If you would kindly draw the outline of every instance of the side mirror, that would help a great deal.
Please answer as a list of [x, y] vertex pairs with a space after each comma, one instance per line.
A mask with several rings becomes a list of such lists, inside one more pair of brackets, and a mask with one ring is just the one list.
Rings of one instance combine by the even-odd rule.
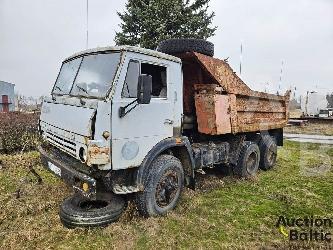
[[138, 104], [149, 104], [151, 100], [152, 86], [152, 77], [151, 75], [147, 75], [143, 74], [139, 76], [137, 92], [137, 100]]

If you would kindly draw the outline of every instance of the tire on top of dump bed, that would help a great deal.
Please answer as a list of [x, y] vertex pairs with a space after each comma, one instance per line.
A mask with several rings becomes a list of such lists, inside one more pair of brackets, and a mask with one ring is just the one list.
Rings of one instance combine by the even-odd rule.
[[161, 42], [159, 44], [157, 48], [157, 51], [172, 55], [175, 54], [194, 51], [205, 55], [212, 56], [214, 55], [214, 44], [208, 41], [201, 39], [169, 39]]

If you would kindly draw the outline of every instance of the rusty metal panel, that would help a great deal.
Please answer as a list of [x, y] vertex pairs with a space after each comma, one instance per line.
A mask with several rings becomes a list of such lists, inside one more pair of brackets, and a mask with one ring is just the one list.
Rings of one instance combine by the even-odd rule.
[[230, 107], [229, 99], [228, 95], [219, 94], [223, 90], [217, 85], [205, 85], [199, 84], [194, 86], [197, 93], [195, 96], [195, 101], [197, 120], [198, 128], [199, 132], [206, 134], [210, 134], [214, 135], [219, 134], [224, 134], [231, 133]]
[[185, 115], [186, 114], [191, 114], [195, 112], [194, 105], [194, 87], [193, 82], [197, 83], [200, 82], [201, 69], [200, 68], [196, 69], [193, 66], [185, 64], [184, 66], [183, 64], [183, 83], [184, 81], [183, 89], [184, 101], [183, 106]]
[[92, 143], [88, 146], [87, 161], [87, 165], [90, 166], [94, 164], [98, 164], [98, 165], [102, 164], [106, 164], [110, 162], [110, 149], [109, 147], [101, 146], [96, 143], [92, 141]]
[[195, 90], [194, 86], [198, 83], [205, 84], [203, 83], [215, 84], [213, 83], [218, 84], [217, 82], [206, 73], [203, 70], [200, 64], [193, 58], [189, 58], [188, 61], [183, 63], [183, 68], [182, 66], [183, 74], [183, 91], [184, 101], [183, 99], [184, 114], [191, 115], [195, 113], [195, 100], [194, 102]]
[[251, 90], [237, 75], [226, 61], [218, 59], [195, 52], [188, 52], [177, 55], [183, 62], [183, 69], [186, 68], [187, 69], [184, 73], [184, 80], [188, 77], [192, 77], [197, 74], [200, 70], [201, 78], [196, 78], [196, 82], [190, 81], [184, 81], [184, 85], [191, 84], [191, 85], [200, 83], [219, 84], [223, 89], [223, 90], [229, 94], [233, 94], [246, 96], [250, 96], [267, 99], [276, 100], [285, 100], [286, 95], [282, 96], [260, 92]]
[[216, 79], [226, 92], [230, 93], [239, 94], [243, 94], [247, 95], [252, 91], [236, 74], [229, 65], [228, 63], [222, 60], [210, 57], [199, 53], [193, 52], [194, 56], [196, 57], [198, 61], [209, 74], [215, 79]]
[[237, 108], [236, 99], [236, 95], [232, 94], [229, 94], [230, 109], [231, 123], [232, 129], [232, 133], [235, 134], [238, 132], [238, 125]]
[[216, 116], [215, 111], [214, 95], [201, 94], [197, 94], [195, 97], [196, 116], [197, 116], [198, 131], [205, 134], [210, 134], [214, 135], [217, 134]]
[[231, 125], [230, 112], [229, 114], [230, 107], [229, 96], [227, 95], [216, 95], [214, 96], [215, 104], [216, 123], [217, 127], [217, 134], [224, 134], [231, 133]]
[[268, 95], [264, 93], [256, 92], [255, 95], [247, 96], [237, 96], [236, 99], [237, 119], [238, 117], [239, 124], [237, 128], [238, 132], [249, 132], [266, 130], [280, 128], [284, 127], [287, 123], [289, 115], [288, 113], [289, 97], [289, 92], [287, 92], [285, 96]]
[[[253, 132], [264, 130], [284, 127], [287, 123], [289, 114], [288, 111], [290, 92], [288, 90], [284, 96], [269, 94], [252, 90], [239, 78], [226, 61], [221, 60], [194, 52], [189, 52], [178, 55], [183, 60], [184, 82], [184, 114], [196, 114], [199, 132], [213, 135], [230, 133]], [[193, 104], [193, 97], [195, 94], [195, 107]], [[228, 107], [228, 111], [224, 108]]]
[[280, 122], [271, 122], [267, 123], [263, 122], [248, 124], [241, 124], [239, 127], [239, 131], [245, 133], [245, 132], [249, 132], [264, 131], [272, 129], [276, 129], [284, 127], [287, 124], [283, 121], [278, 121]]
[[285, 113], [286, 110], [283, 101], [274, 100], [270, 99], [262, 99], [255, 97], [242, 96], [238, 96], [237, 99], [237, 111], [250, 112], [270, 112], [274, 113], [279, 112]]
[[249, 96], [230, 94], [225, 94], [221, 86], [214, 84], [195, 84], [195, 102], [198, 130], [198, 131], [205, 134], [216, 135], [245, 132], [253, 132], [284, 127], [286, 125], [288, 118], [288, 106], [287, 95], [286, 99], [281, 100], [277, 98], [269, 99], [267, 97]]

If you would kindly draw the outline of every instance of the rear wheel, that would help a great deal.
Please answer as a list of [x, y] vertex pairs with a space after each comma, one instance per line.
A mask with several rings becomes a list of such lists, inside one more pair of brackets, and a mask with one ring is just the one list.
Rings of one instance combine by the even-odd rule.
[[264, 135], [263, 137], [262, 135], [260, 142], [259, 141], [260, 155], [260, 168], [263, 170], [268, 170], [272, 168], [276, 164], [277, 154], [277, 145], [275, 139], [269, 135]]
[[144, 191], [136, 194], [136, 202], [140, 214], [146, 217], [163, 215], [172, 210], [177, 204], [181, 195], [184, 185], [184, 171], [181, 162], [176, 157], [169, 155], [161, 155], [156, 158], [149, 169], [149, 172], [144, 173]]
[[240, 177], [247, 178], [252, 177], [256, 175], [258, 171], [260, 158], [260, 151], [258, 146], [255, 142], [245, 141], [241, 148], [240, 152], [238, 157], [237, 164], [233, 166], [233, 170], [234, 174]]

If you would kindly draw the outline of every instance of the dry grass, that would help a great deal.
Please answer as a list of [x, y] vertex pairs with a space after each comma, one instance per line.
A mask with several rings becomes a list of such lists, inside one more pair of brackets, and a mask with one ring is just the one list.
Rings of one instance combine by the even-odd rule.
[[[23, 155], [0, 155], [0, 244], [3, 249], [108, 249], [114, 248], [121, 249], [173, 248], [208, 249], [236, 249], [264, 248], [278, 249], [292, 247], [296, 249], [303, 246], [298, 244], [292, 245], [278, 231], [274, 225], [279, 215], [292, 216], [317, 215], [333, 218], [333, 206], [332, 202], [333, 178], [332, 166], [333, 148], [314, 144], [301, 144], [293, 142], [287, 142], [285, 147], [280, 149], [277, 168], [267, 172], [260, 172], [257, 178], [248, 181], [236, 180], [226, 175], [221, 171], [207, 171], [206, 176], [199, 176], [197, 191], [186, 190], [180, 203], [176, 210], [165, 217], [144, 219], [139, 217], [132, 203], [119, 221], [104, 229], [83, 229], [67, 230], [61, 224], [58, 217], [58, 205], [72, 191], [60, 181], [41, 168], [37, 152], [24, 153]], [[330, 164], [330, 169], [324, 173], [308, 174], [324, 164]], [[33, 166], [43, 179], [41, 184], [29, 170], [29, 166]], [[326, 245], [317, 243], [313, 247], [325, 249]]]
[[308, 125], [303, 127], [299, 126], [288, 126], [284, 128], [284, 132], [286, 133], [305, 134], [325, 135], [329, 135], [332, 136], [333, 134], [333, 124], [329, 124], [313, 123], [309, 123]]

